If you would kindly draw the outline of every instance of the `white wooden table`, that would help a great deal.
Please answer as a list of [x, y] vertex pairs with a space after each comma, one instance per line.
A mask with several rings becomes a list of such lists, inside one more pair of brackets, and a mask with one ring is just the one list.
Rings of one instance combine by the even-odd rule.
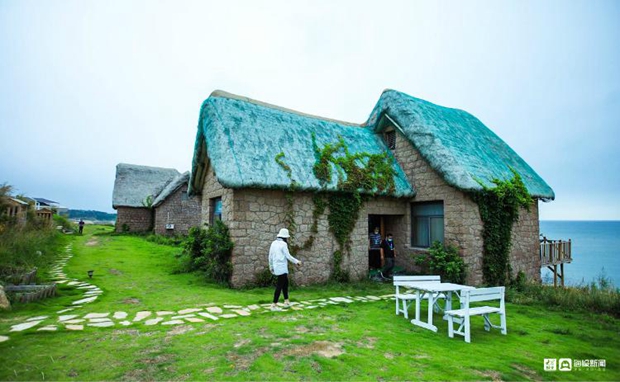
[[[460, 302], [460, 292], [469, 289], [475, 289], [474, 287], [451, 283], [416, 282], [406, 283], [406, 287], [415, 290], [416, 296], [416, 303], [415, 318], [411, 320], [412, 324], [437, 332], [437, 327], [433, 323], [433, 307], [436, 302], [434, 297], [440, 294], [445, 294], [445, 311], [452, 309], [452, 299], [453, 293]], [[421, 312], [420, 304], [421, 298], [425, 293], [428, 295], [428, 318], [426, 322], [420, 320]]]

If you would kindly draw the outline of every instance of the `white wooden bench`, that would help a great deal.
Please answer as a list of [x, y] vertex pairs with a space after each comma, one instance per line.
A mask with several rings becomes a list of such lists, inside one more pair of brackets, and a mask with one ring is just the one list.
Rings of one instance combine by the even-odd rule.
[[[420, 276], [393, 276], [393, 283], [396, 289], [395, 295], [396, 315], [403, 312], [404, 317], [408, 319], [408, 310], [410, 303], [416, 301], [416, 294], [412, 293], [401, 293], [400, 288], [407, 288], [408, 284], [424, 282], [440, 283], [440, 275], [422, 275]], [[440, 294], [434, 297], [436, 298], [445, 298], [446, 295]], [[428, 299], [428, 295], [424, 294], [422, 298]]]
[[[505, 287], [494, 287], [492, 288], [482, 288], [463, 291], [461, 297], [461, 308], [447, 311], [445, 312], [445, 316], [448, 320], [449, 330], [448, 337], [453, 338], [455, 334], [462, 335], [467, 343], [471, 343], [471, 330], [470, 317], [481, 315], [484, 319], [484, 327], [486, 331], [490, 331], [491, 327], [500, 329], [502, 334], [507, 335], [505, 304]], [[481, 306], [471, 307], [471, 303], [482, 301], [498, 301], [499, 306]], [[489, 318], [489, 314], [500, 314], [500, 326], [492, 324]], [[460, 324], [458, 329], [454, 331], [454, 322]]]

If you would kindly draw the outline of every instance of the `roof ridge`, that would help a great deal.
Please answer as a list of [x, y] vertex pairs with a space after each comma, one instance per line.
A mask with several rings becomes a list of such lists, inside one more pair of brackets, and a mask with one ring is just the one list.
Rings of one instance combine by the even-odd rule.
[[264, 107], [305, 117], [316, 119], [327, 122], [331, 122], [354, 127], [364, 127], [366, 123], [356, 123], [339, 120], [306, 113], [272, 104], [262, 101], [220, 90], [215, 90], [210, 95], [210, 97], [226, 98], [245, 102]]

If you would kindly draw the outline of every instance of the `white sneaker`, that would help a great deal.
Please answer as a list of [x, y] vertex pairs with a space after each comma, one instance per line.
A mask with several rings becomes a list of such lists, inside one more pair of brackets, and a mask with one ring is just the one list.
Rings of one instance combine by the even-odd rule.
[[290, 308], [291, 306], [291, 304], [290, 303], [286, 303], [282, 306], [284, 306], [284, 308]]

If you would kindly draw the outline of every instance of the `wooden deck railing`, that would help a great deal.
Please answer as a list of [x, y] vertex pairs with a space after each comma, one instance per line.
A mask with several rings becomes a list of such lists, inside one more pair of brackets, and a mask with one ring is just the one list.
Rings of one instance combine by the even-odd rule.
[[558, 286], [558, 279], [563, 287], [564, 285], [565, 278], [564, 269], [564, 263], [572, 263], [572, 244], [570, 238], [568, 241], [558, 240], [550, 240], [545, 237], [540, 241], [540, 251], [541, 267], [546, 267], [553, 272], [553, 280], [554, 286]]
[[572, 262], [572, 244], [570, 238], [568, 241], [558, 240], [550, 240], [544, 237], [540, 242], [540, 250], [541, 266], [546, 266], [555, 265]]

